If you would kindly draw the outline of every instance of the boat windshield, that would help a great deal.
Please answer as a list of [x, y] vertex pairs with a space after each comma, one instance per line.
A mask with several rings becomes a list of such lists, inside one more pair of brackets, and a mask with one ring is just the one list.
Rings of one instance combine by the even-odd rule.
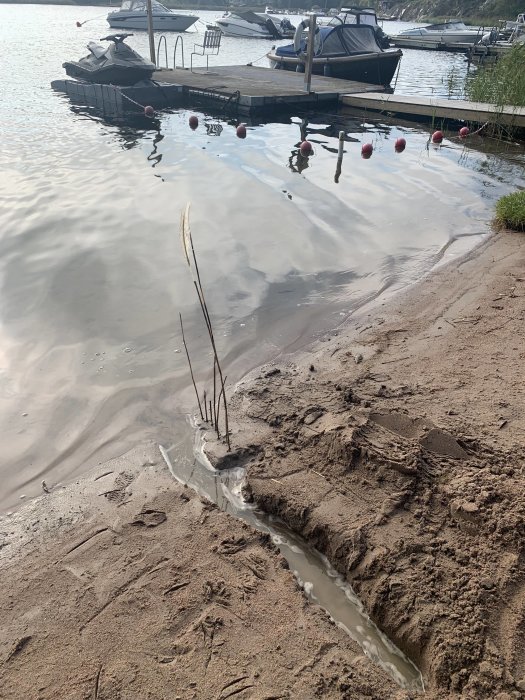
[[429, 25], [423, 28], [433, 31], [437, 31], [456, 30], [454, 31], [473, 29], [468, 27], [461, 21], [450, 21], [445, 23]]
[[[146, 0], [123, 0], [121, 4], [121, 10], [143, 12], [147, 10]], [[152, 0], [152, 9], [153, 13], [164, 12], [169, 12], [170, 10], [166, 7], [156, 0]]]
[[342, 8], [340, 12], [328, 23], [331, 26], [336, 26], [342, 22], [345, 24], [366, 24], [374, 27], [377, 26], [377, 18], [374, 9], [346, 8]]
[[252, 11], [240, 11], [233, 11], [229, 13], [230, 16], [237, 17], [247, 22], [254, 24], [261, 25], [265, 25], [265, 18], [257, 14]]

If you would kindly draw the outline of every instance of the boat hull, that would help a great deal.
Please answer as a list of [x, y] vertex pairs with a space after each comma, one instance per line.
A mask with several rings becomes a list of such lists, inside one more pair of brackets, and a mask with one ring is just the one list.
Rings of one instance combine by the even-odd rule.
[[95, 70], [90, 70], [79, 63], [71, 61], [63, 64], [67, 75], [78, 80], [92, 83], [109, 84], [124, 86], [131, 86], [143, 80], [147, 80], [151, 79], [154, 69], [137, 66], [130, 67], [110, 65], [106, 68], [98, 68]]
[[[387, 86], [391, 83], [402, 55], [402, 51], [390, 51], [380, 53], [364, 54], [353, 56], [318, 58], [313, 58], [313, 73], [319, 75], [326, 75], [337, 78], [378, 85]], [[291, 71], [304, 70], [304, 63], [297, 58], [276, 55], [272, 50], [267, 55], [273, 67]]]
[[[199, 17], [188, 15], [178, 15], [174, 13], [166, 13], [168, 14], [153, 15], [153, 31], [165, 31], [184, 32], [196, 22]], [[115, 12], [108, 15], [107, 20], [111, 28], [116, 28], [134, 30], [148, 30], [148, 25], [147, 14], [136, 12]]]
[[244, 26], [227, 20], [216, 20], [215, 22], [222, 33], [226, 36], [248, 38], [256, 38], [269, 39], [273, 38], [265, 27], [258, 25], [253, 25], [253, 27]]
[[397, 44], [402, 41], [409, 42], [438, 42], [442, 44], [453, 45], [453, 44], [472, 45], [477, 43], [481, 40], [483, 35], [480, 30], [455, 31], [451, 30], [446, 31], [419, 29], [418, 28], [402, 32], [398, 35], [391, 37], [391, 41]]

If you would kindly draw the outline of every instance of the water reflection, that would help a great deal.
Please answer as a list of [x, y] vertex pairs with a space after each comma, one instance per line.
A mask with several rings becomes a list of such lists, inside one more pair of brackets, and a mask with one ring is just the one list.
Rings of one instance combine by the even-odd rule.
[[300, 147], [300, 142], [292, 151], [289, 160], [289, 167], [293, 172], [302, 173], [305, 169], [309, 167], [310, 154], [302, 153]]
[[[338, 112], [284, 115], [272, 122], [245, 120], [249, 128], [243, 141], [235, 136], [239, 121], [220, 114], [195, 112], [200, 124], [192, 131], [187, 110], [158, 113], [155, 119], [105, 120], [57, 95], [47, 87], [60, 74], [63, 57], [78, 54], [79, 37], [64, 33], [64, 46], [49, 41], [49, 17], [56, 18], [58, 32], [63, 17], [77, 19], [75, 7], [34, 6], [28, 19], [16, 5], [6, 13], [0, 6], [8, 72], [25, 81], [27, 91], [6, 83], [3, 151], [0, 155], [0, 194], [5, 202], [0, 233], [0, 421], [5, 442], [0, 464], [1, 505], [16, 503], [23, 485], [28, 495], [40, 490], [39, 478], [52, 485], [145, 439], [172, 441], [174, 432], [186, 429], [177, 416], [195, 408], [181, 346], [178, 313], [182, 313], [199, 386], [208, 382], [210, 363], [191, 280], [181, 260], [178, 231], [179, 211], [192, 200], [192, 229], [223, 366], [233, 384], [249, 368], [299, 347], [338, 325], [366, 301], [416, 280], [438, 261], [453, 254], [458, 241], [469, 241], [487, 230], [496, 198], [523, 183], [523, 153], [478, 135], [462, 143], [446, 134], [445, 148], [426, 150], [429, 129], [413, 123]], [[21, 51], [15, 37], [33, 18], [32, 35], [42, 48], [37, 57]], [[315, 154], [302, 161], [299, 146], [303, 135], [314, 143]], [[363, 162], [359, 151], [364, 139], [374, 143], [374, 159]], [[345, 133], [342, 171], [336, 179], [340, 130]], [[394, 140], [402, 134], [408, 145], [402, 156], [394, 153]], [[233, 39], [228, 45], [239, 62], [239, 44]]]

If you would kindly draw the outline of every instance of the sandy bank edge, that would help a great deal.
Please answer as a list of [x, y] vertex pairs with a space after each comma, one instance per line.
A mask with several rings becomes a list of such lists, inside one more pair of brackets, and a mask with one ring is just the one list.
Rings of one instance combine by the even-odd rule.
[[262, 508], [280, 517], [323, 552], [353, 585], [376, 621], [421, 667], [434, 697], [522, 698], [525, 687], [523, 535], [525, 531], [524, 464], [525, 409], [521, 388], [525, 310], [525, 236], [501, 231], [462, 258], [441, 267], [384, 305], [360, 312], [345, 331], [291, 362], [274, 363], [248, 375], [238, 386], [231, 405], [236, 453], [223, 461], [219, 450], [210, 446], [209, 454], [219, 467], [242, 463], [248, 467], [248, 493]]
[[158, 447], [152, 444], [134, 450], [91, 471], [79, 481], [27, 503], [14, 516], [0, 516], [0, 607], [3, 613], [0, 634], [0, 695], [7, 700], [65, 698], [69, 700], [150, 699], [180, 700], [297, 698], [402, 699], [409, 697], [368, 661], [359, 648], [316, 607], [307, 602], [281, 556], [266, 536], [256, 532], [175, 481], [161, 460]]

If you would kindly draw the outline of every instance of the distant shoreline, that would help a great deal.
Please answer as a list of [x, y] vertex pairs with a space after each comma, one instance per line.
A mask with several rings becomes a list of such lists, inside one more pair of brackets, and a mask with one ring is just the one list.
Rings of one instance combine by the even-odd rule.
[[[88, 6], [113, 8], [120, 7], [120, 2], [109, 3], [105, 0], [98, 2], [95, 0], [86, 0], [86, 2], [78, 0], [0, 0], [0, 4], [18, 4], [25, 5], [29, 4], [46, 5], [75, 6], [83, 7]], [[187, 3], [170, 0], [163, 0], [163, 4], [172, 9], [178, 9], [196, 12], [201, 11], [217, 11], [222, 12], [233, 9], [225, 3], [209, 4], [198, 4], [190, 2]], [[266, 6], [265, 4], [250, 6], [243, 6], [242, 10], [246, 11], [250, 10], [264, 13]], [[297, 10], [298, 14], [302, 12]]]

